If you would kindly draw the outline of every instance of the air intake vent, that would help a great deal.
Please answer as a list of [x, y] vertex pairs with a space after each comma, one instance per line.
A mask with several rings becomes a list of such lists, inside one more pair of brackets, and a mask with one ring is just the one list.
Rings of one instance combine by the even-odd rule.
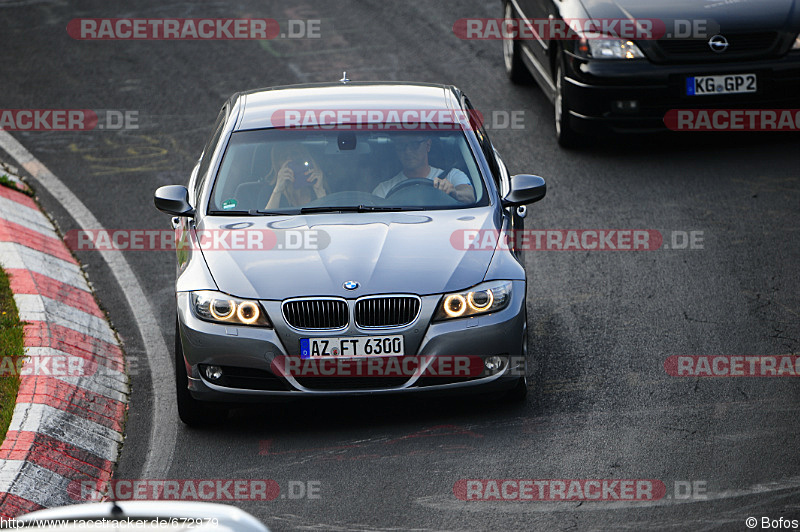
[[416, 319], [420, 309], [420, 299], [413, 296], [393, 296], [391, 297], [372, 297], [360, 299], [356, 302], [355, 311], [356, 324], [362, 328], [402, 327], [411, 323]]
[[297, 329], [320, 330], [340, 329], [346, 327], [348, 323], [348, 308], [345, 300], [316, 298], [310, 299], [289, 300], [283, 303], [282, 310], [284, 318], [288, 324]]

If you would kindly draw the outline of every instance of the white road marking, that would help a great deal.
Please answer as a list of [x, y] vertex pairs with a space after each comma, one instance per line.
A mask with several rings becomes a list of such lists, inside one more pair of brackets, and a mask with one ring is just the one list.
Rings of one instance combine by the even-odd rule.
[[[148, 447], [142, 472], [142, 478], [165, 478], [171, 465], [177, 437], [177, 409], [174, 397], [174, 377], [169, 350], [161, 333], [161, 328], [150, 303], [123, 253], [117, 250], [99, 250], [98, 252], [108, 265], [111, 272], [124, 293], [144, 346], [151, 382], [151, 396], [153, 400], [153, 414]], [[96, 230], [104, 228], [94, 215], [67, 186], [6, 131], [0, 131], [0, 146], [44, 188], [58, 201], [83, 230]]]

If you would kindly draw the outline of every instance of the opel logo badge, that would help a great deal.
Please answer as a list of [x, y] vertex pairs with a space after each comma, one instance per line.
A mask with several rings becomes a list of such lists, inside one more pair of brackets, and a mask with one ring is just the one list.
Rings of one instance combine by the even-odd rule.
[[343, 283], [343, 287], [347, 290], [352, 290], [350, 291], [357, 289], [360, 285], [358, 282], [354, 281], [345, 281], [347, 282]]
[[729, 42], [724, 36], [720, 35], [714, 35], [708, 42], [709, 46], [713, 52], [718, 53], [722, 53], [726, 51], [729, 46]]

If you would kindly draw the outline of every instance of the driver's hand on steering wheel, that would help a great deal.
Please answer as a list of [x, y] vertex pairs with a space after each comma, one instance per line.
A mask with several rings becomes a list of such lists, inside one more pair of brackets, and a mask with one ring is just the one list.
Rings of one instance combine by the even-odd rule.
[[434, 177], [433, 181], [434, 187], [451, 196], [455, 191], [455, 187], [451, 182], [446, 179]]

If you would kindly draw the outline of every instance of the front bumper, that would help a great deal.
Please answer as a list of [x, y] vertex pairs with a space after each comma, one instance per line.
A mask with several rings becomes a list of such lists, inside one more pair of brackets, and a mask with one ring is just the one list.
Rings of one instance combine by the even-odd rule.
[[[568, 56], [564, 92], [570, 107], [570, 126], [583, 133], [594, 134], [610, 131], [618, 132], [665, 131], [664, 117], [671, 109], [794, 109], [800, 107], [800, 52], [792, 52], [783, 57], [776, 59], [713, 63], [657, 64], [648, 60], [626, 61], [589, 61], [573, 56]], [[696, 76], [741, 74], [756, 73], [758, 82], [758, 92], [746, 94], [687, 96], [685, 92], [686, 77]], [[616, 102], [638, 102], [635, 110], [617, 108]]]
[[[352, 325], [342, 332], [326, 333], [293, 330], [283, 322], [279, 302], [261, 301], [275, 328], [231, 327], [199, 320], [191, 311], [188, 293], [178, 293], [178, 321], [191, 395], [197, 400], [217, 402], [258, 402], [274, 397], [286, 397], [437, 392], [485, 392], [507, 390], [516, 385], [527, 369], [527, 363], [523, 357], [525, 336], [525, 281], [513, 281], [512, 300], [506, 309], [485, 316], [430, 323], [430, 319], [439, 303], [440, 296], [422, 296], [422, 310], [416, 321], [402, 329], [381, 329], [361, 330]], [[373, 376], [354, 377], [334, 376], [291, 376], [281, 372], [287, 358], [299, 359], [299, 338], [342, 336], [366, 336], [371, 335], [404, 335], [405, 357], [422, 357], [429, 361], [441, 357], [465, 357], [484, 359], [491, 356], [505, 356], [510, 361], [503, 370], [495, 374], [468, 377], [444, 376], [432, 377], [416, 374], [401, 378]], [[200, 371], [201, 365], [214, 365], [229, 368], [236, 377], [221, 385], [210, 381]]]

